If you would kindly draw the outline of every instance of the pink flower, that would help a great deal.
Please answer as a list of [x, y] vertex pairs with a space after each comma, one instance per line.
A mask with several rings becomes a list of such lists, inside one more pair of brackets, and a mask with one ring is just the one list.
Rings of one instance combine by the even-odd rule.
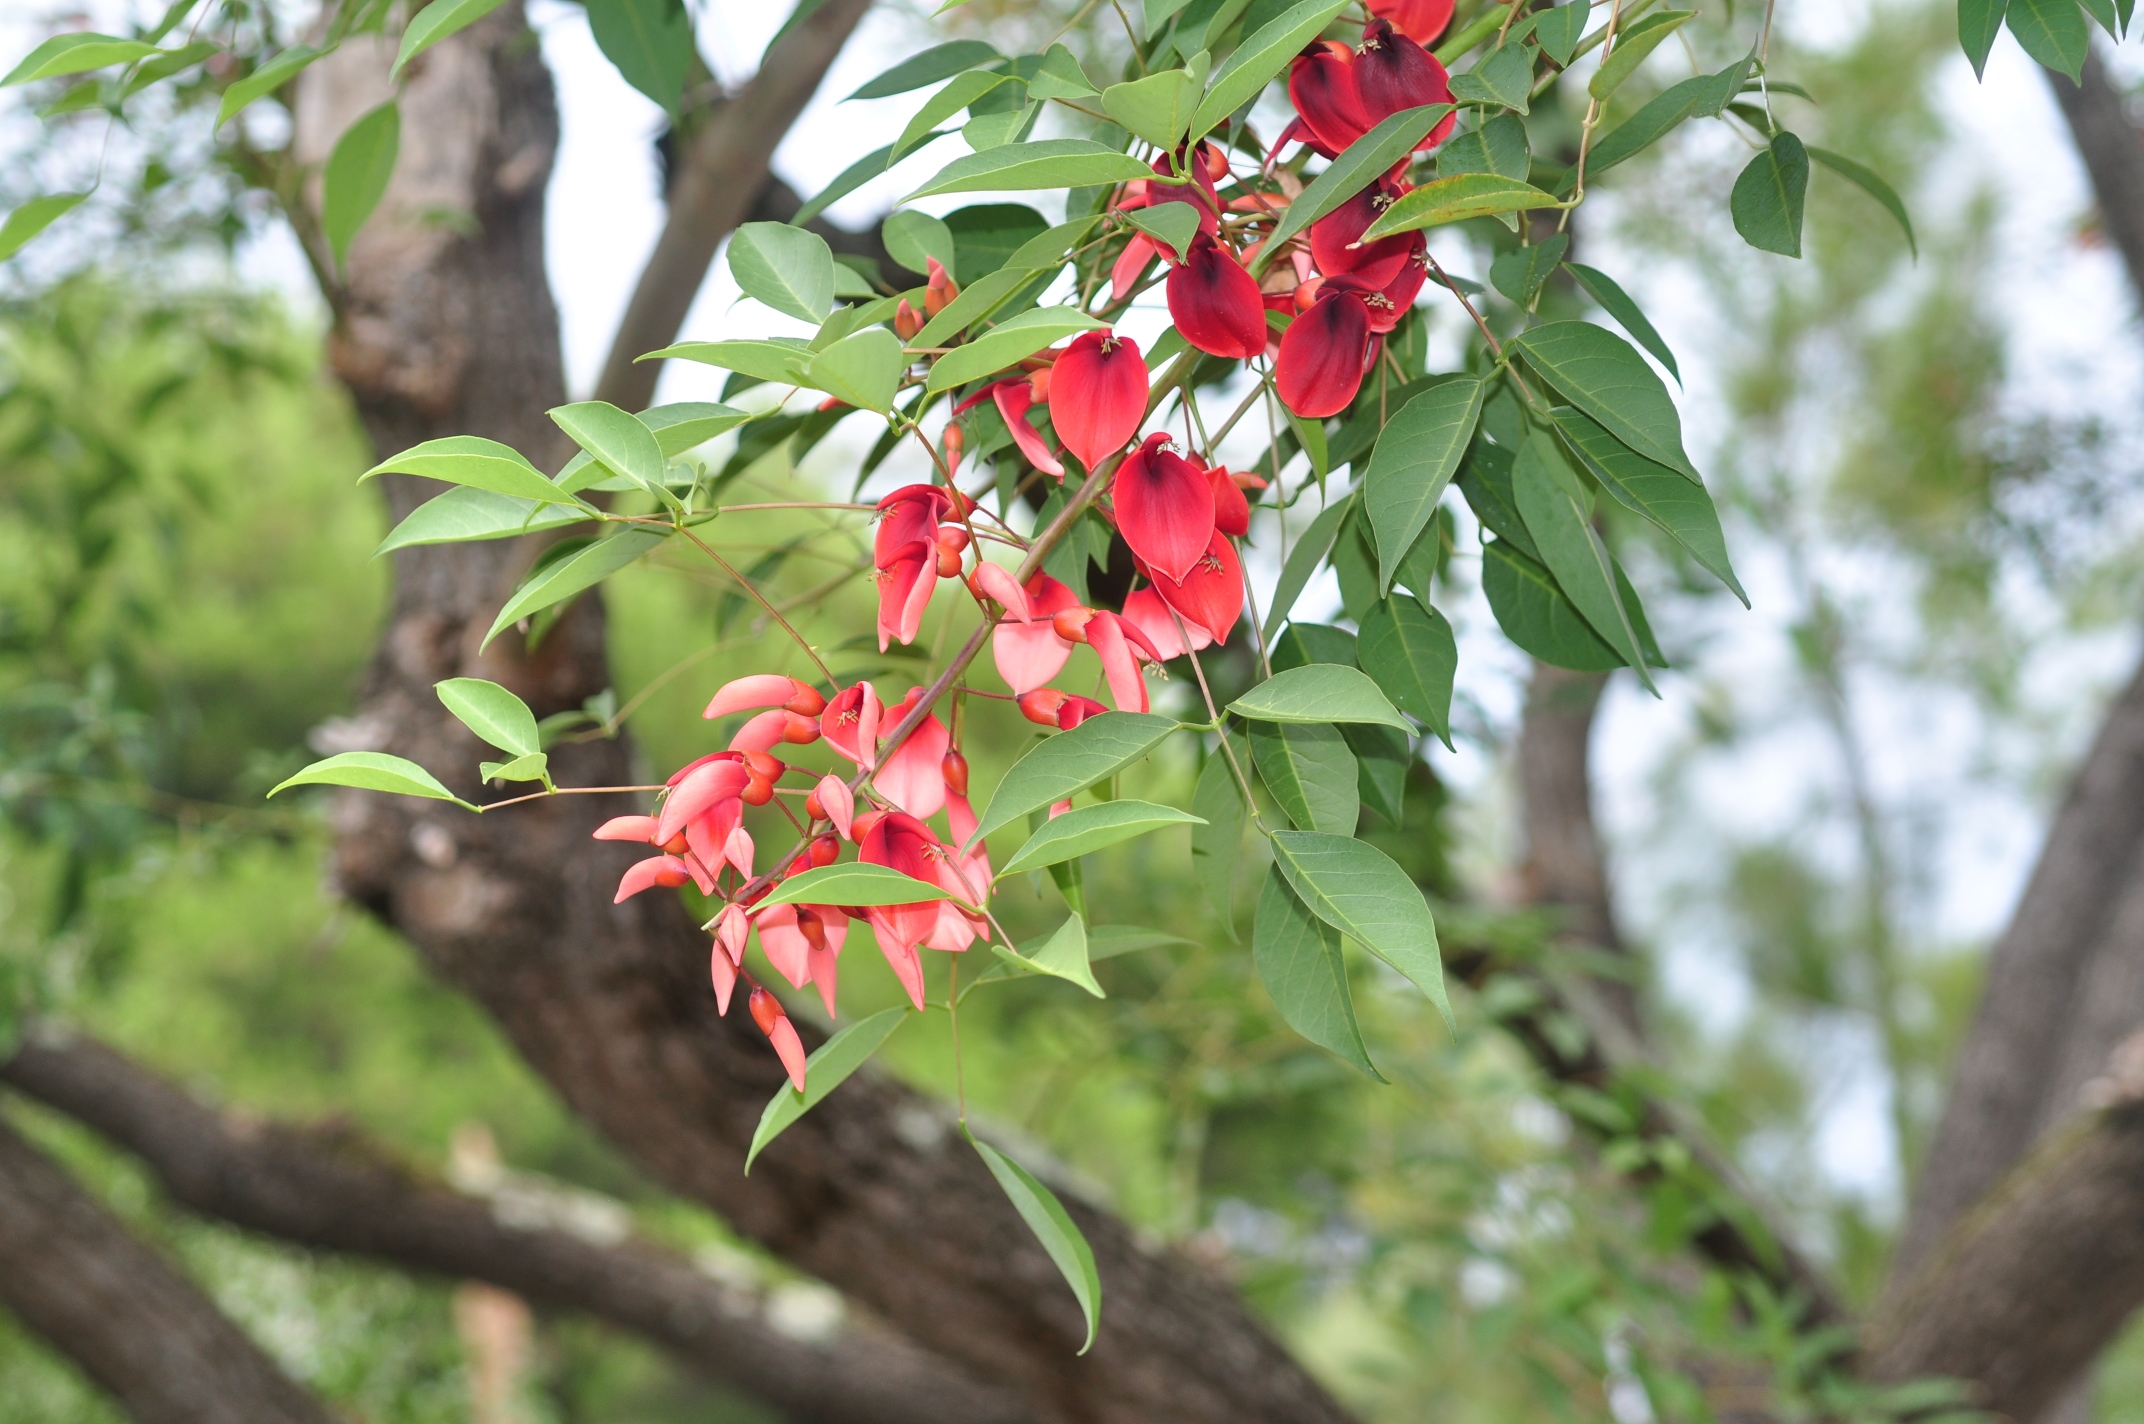
[[776, 999], [763, 988], [754, 988], [749, 1000], [749, 1008], [755, 1022], [773, 1046], [796, 1090], [801, 1093], [805, 1089], [806, 1056], [794, 1027]]
[[[1137, 590], [1127, 598], [1121, 615], [1126, 625], [1138, 628], [1155, 650], [1158, 661], [1168, 661], [1185, 655], [1187, 648], [1167, 605], [1150, 586]], [[1202, 625], [1186, 621], [1184, 628], [1191, 640], [1188, 651], [1202, 650], [1212, 644], [1211, 636]]]
[[1001, 621], [993, 631], [993, 656], [999, 672], [1015, 695], [1031, 691], [1055, 677], [1070, 656], [1072, 644], [1057, 634], [1051, 620], [1053, 615], [1077, 606], [1077, 597], [1069, 587], [1045, 574], [1037, 573], [1022, 592], [1021, 622]]
[[827, 744], [854, 764], [866, 768], [875, 765], [878, 730], [883, 714], [883, 706], [870, 682], [861, 681], [837, 694], [821, 714], [820, 729]]
[[[935, 715], [927, 715], [891, 753], [885, 756], [874, 773], [874, 784], [880, 793], [897, 808], [921, 820], [935, 814], [944, 805], [946, 788], [942, 765], [951, 740], [945, 726]], [[922, 695], [923, 689], [917, 688], [886, 714], [885, 723], [889, 730], [897, 725]]]

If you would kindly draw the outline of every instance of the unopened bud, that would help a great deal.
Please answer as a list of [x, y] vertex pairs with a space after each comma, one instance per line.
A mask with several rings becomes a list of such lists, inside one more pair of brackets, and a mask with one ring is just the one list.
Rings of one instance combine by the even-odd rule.
[[926, 323], [924, 316], [916, 311], [904, 297], [899, 302], [893, 320], [893, 330], [904, 343], [915, 339]]
[[1076, 695], [1067, 697], [1058, 714], [1057, 723], [1060, 730], [1068, 731], [1077, 727], [1085, 720], [1108, 710], [1104, 705], [1092, 699]]
[[786, 713], [782, 741], [794, 745], [808, 745], [820, 738], [821, 732], [819, 724], [815, 717], [791, 711]]
[[765, 806], [772, 800], [774, 789], [772, 780], [755, 777], [748, 781], [747, 785], [740, 795], [740, 799], [744, 804], [756, 807]]
[[783, 706], [786, 711], [809, 717], [818, 717], [823, 711], [827, 700], [814, 688], [800, 681], [795, 683], [797, 691]]
[[748, 1007], [755, 1022], [762, 1032], [771, 1036], [776, 1026], [785, 1016], [778, 1000], [763, 987], [755, 987], [748, 1001]]
[[1016, 704], [1024, 717], [1036, 724], [1055, 728], [1058, 724], [1058, 715], [1069, 695], [1055, 688], [1044, 687], [1022, 694], [1016, 698]]
[[813, 868], [822, 868], [833, 863], [838, 857], [840, 850], [840, 839], [837, 835], [825, 834], [814, 839], [808, 849], [809, 857]]
[[786, 769], [785, 764], [765, 752], [757, 751], [743, 753], [743, 761], [752, 779], [765, 779], [771, 782], [781, 776]]
[[959, 295], [959, 288], [936, 257], [927, 258], [928, 275], [925, 296], [925, 312], [934, 318]]
[[961, 425], [948, 423], [943, 433], [942, 442], [946, 467], [949, 474], [957, 473], [965, 446], [965, 438]]
[[967, 794], [969, 782], [969, 769], [967, 760], [959, 750], [949, 750], [942, 759], [941, 772], [948, 790], [963, 796]]
[[814, 821], [827, 819], [826, 811], [820, 801], [818, 792], [816, 788], [807, 795], [804, 807], [808, 820]]
[[970, 536], [966, 528], [957, 524], [940, 525], [936, 534], [936, 543], [941, 550], [948, 550], [958, 553], [965, 550], [969, 546]]
[[1083, 607], [1076, 607], [1058, 612], [1052, 618], [1052, 627], [1057, 636], [1068, 642], [1084, 644], [1088, 641], [1085, 628], [1095, 615], [1095, 610]]
[[963, 557], [961, 552], [940, 546], [937, 551], [935, 568], [938, 578], [956, 578], [960, 576], [963, 568]]

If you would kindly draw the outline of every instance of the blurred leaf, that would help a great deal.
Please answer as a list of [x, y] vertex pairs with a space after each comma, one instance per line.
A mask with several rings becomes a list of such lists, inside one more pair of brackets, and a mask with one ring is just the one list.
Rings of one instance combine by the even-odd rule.
[[267, 795], [273, 796], [290, 787], [314, 784], [343, 786], [450, 801], [469, 807], [422, 767], [401, 757], [375, 752], [344, 752], [314, 763], [275, 786]]
[[1123, 152], [1089, 140], [1059, 139], [1004, 146], [954, 160], [922, 187], [901, 198], [903, 204], [923, 197], [956, 192], [1033, 190], [1097, 184], [1110, 184], [1153, 176], [1147, 164]]
[[820, 904], [864, 907], [905, 905], [958, 899], [935, 884], [918, 880], [890, 867], [861, 861], [817, 867], [784, 879], [759, 905]]
[[922, 88], [999, 58], [998, 51], [983, 41], [962, 39], [937, 45], [911, 56], [879, 74], [850, 94], [847, 99], [867, 99], [888, 97]]
[[1344, 724], [1340, 729], [1356, 761], [1358, 797], [1361, 803], [1395, 829], [1404, 828], [1405, 789], [1413, 757], [1412, 738], [1389, 727], [1370, 724]]
[[251, 103], [278, 90], [314, 61], [333, 51], [338, 44], [332, 42], [319, 48], [303, 44], [292, 45], [225, 90], [220, 101], [216, 122], [218, 128]]
[[1958, 28], [1961, 46], [1972, 64], [1977, 79], [1983, 76], [1987, 57], [2006, 17], [2007, 0], [1958, 0]]
[[678, 112], [683, 86], [695, 48], [690, 18], [680, 0], [586, 0], [590, 29], [600, 51], [611, 61], [622, 78], [674, 118]]
[[1229, 705], [1228, 712], [1253, 720], [1286, 723], [1327, 723], [1350, 722], [1381, 723], [1408, 732], [1412, 731], [1373, 680], [1354, 667], [1327, 663], [1315, 663], [1280, 672], [1256, 685]]
[[1087, 1337], [1078, 1353], [1084, 1355], [1094, 1342], [1101, 1305], [1101, 1286], [1091, 1249], [1054, 1194], [1028, 1171], [969, 1133], [969, 1139], [1011, 1202], [1064, 1277], [1078, 1301], [1087, 1325]]
[[1618, 30], [1613, 47], [1588, 83], [1588, 93], [1596, 100], [1605, 101], [1674, 30], [1692, 17], [1696, 11], [1667, 11], [1646, 16]]
[[157, 46], [82, 30], [54, 36], [40, 43], [0, 81], [2, 87], [82, 73], [114, 64], [126, 63], [158, 53]]
[[[399, 147], [400, 116], [396, 101], [390, 100], [357, 119], [339, 138], [326, 163], [323, 176], [321, 226], [338, 267], [346, 261], [349, 244], [385, 194], [396, 163]], [[437, 0], [420, 17], [451, 6], [458, 0]]]
[[[1209, 755], [1194, 788], [1192, 810], [1203, 820], [1191, 830], [1192, 869], [1233, 941], [1235, 937], [1233, 890], [1249, 813], [1241, 787], [1226, 755], [1218, 748]], [[1245, 775], [1249, 775], [1249, 743], [1239, 736], [1230, 743]]]
[[750, 1144], [745, 1165], [747, 1176], [757, 1156], [779, 1135], [859, 1069], [911, 1014], [906, 1006], [889, 1008], [840, 1028], [806, 1059], [805, 1090], [800, 1093], [786, 1081], [766, 1106]]
[[399, 79], [404, 68], [424, 50], [477, 21], [500, 6], [505, 0], [432, 0], [412, 18], [404, 31], [398, 52], [390, 71], [389, 79]]
[[1029, 955], [1022, 955], [1001, 944], [993, 944], [992, 949], [999, 958], [1028, 971], [1053, 976], [1078, 985], [1096, 998], [1107, 997], [1091, 973], [1086, 931], [1083, 920], [1076, 912], [1063, 923], [1041, 947]]
[[1828, 150], [1811, 146], [1806, 151], [1810, 158], [1848, 179], [1881, 204], [1898, 222], [1909, 245], [1909, 251], [1917, 258], [1917, 242], [1906, 207], [1891, 186], [1872, 170], [1853, 160]]
[[61, 217], [87, 199], [88, 193], [62, 193], [42, 196], [28, 200], [10, 212], [4, 223], [0, 223], [0, 261], [10, 257]]
[[1172, 719], [1143, 713], [1107, 712], [1090, 718], [1073, 729], [1044, 738], [1016, 762], [1002, 778], [968, 844], [973, 844], [1020, 817], [1066, 799], [1141, 759], [1178, 727]]

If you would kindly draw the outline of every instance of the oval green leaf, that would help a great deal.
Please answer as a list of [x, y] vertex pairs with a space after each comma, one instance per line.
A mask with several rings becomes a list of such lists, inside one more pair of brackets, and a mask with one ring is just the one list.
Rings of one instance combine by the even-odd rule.
[[899, 338], [884, 326], [872, 326], [850, 335], [814, 356], [805, 371], [807, 383], [850, 405], [885, 415], [889, 409], [909, 360], [903, 353]]
[[501, 5], [505, 0], [434, 0], [415, 15], [404, 32], [397, 56], [391, 68], [389, 79], [398, 79], [406, 65], [424, 50], [477, 21]]
[[922, 51], [885, 70], [846, 97], [851, 100], [889, 97], [939, 82], [974, 67], [997, 60], [1000, 56], [992, 46], [979, 40], [954, 40]]
[[1142, 758], [1179, 726], [1173, 719], [1144, 713], [1108, 712], [1092, 717], [1071, 730], [1044, 738], [1008, 770], [992, 796], [970, 845], [1029, 813], [1068, 798]]
[[73, 32], [51, 37], [38, 45], [0, 81], [0, 87], [77, 74], [119, 63], [126, 63], [159, 53], [156, 45], [90, 32]]
[[1614, 46], [1588, 83], [1588, 92], [1594, 99], [1605, 101], [1674, 30], [1692, 17], [1696, 11], [1668, 11], [1647, 16], [1618, 31]]
[[1363, 504], [1378, 554], [1378, 589], [1389, 590], [1399, 564], [1429, 522], [1471, 441], [1487, 388], [1487, 381], [1464, 379], [1442, 383], [1414, 397], [1393, 416], [1379, 436], [1364, 477]]
[[1284, 562], [1265, 621], [1264, 637], [1270, 644], [1301, 593], [1331, 550], [1347, 513], [1354, 505], [1356, 496], [1352, 493], [1327, 505], [1298, 539]]
[[454, 436], [428, 441], [381, 462], [360, 476], [361, 481], [389, 472], [419, 476], [542, 504], [573, 504], [572, 496], [555, 485], [512, 447], [477, 436]]
[[1556, 197], [1517, 179], [1489, 173], [1465, 173], [1433, 181], [1413, 190], [1391, 205], [1363, 234], [1364, 241], [1411, 230], [1424, 229], [1485, 216], [1560, 206]]
[[489, 744], [517, 758], [532, 756], [541, 751], [536, 719], [524, 702], [509, 690], [488, 680], [464, 677], [435, 683], [435, 692], [450, 712], [474, 733]]
[[803, 344], [771, 339], [744, 339], [727, 341], [682, 343], [638, 356], [635, 361], [682, 359], [735, 371], [765, 381], [788, 385], [803, 384], [802, 365], [812, 355]]
[[86, 200], [88, 193], [63, 193], [43, 196], [26, 201], [10, 212], [5, 222], [0, 224], [0, 260], [7, 259], [60, 218]]
[[753, 419], [751, 412], [712, 402], [677, 402], [651, 408], [640, 413], [638, 419], [654, 433], [662, 455], [667, 458], [678, 456]]
[[945, 354], [933, 364], [926, 387], [931, 392], [948, 389], [1008, 367], [1066, 337], [1103, 327], [1107, 324], [1071, 306], [1055, 305], [1025, 311], [994, 327], [974, 341]]
[[[1233, 941], [1237, 937], [1234, 925], [1234, 887], [1248, 812], [1242, 789], [1226, 755], [1217, 748], [1210, 754], [1194, 788], [1192, 807], [1202, 821], [1191, 831], [1191, 855], [1194, 872]], [[1250, 772], [1248, 743], [1240, 736], [1230, 739], [1236, 759], [1246, 775]]]
[[1251, 758], [1260, 779], [1293, 826], [1345, 835], [1354, 833], [1360, 814], [1359, 766], [1339, 727], [1331, 724], [1258, 724], [1250, 730]]
[[546, 412], [555, 424], [604, 467], [651, 490], [661, 485], [667, 463], [656, 436], [645, 424], [619, 407], [603, 401], [585, 401], [554, 408]]
[[342, 786], [449, 801], [469, 807], [422, 767], [404, 758], [376, 752], [345, 752], [317, 761], [280, 783], [267, 794], [271, 797], [290, 787], [313, 784]]
[[1424, 722], [1450, 748], [1449, 720], [1457, 657], [1456, 640], [1452, 627], [1442, 615], [1412, 597], [1397, 595], [1379, 601], [1363, 617], [1356, 651], [1359, 664], [1400, 709]]
[[1098, 1326], [1101, 1301], [1101, 1286], [1092, 1250], [1055, 1195], [1023, 1167], [970, 1134], [969, 1139], [1012, 1204], [1066, 1280], [1078, 1302], [1087, 1324], [1087, 1336], [1078, 1353], [1084, 1355], [1093, 1343]]
[[1171, 824], [1204, 824], [1202, 817], [1171, 807], [1138, 800], [1119, 800], [1073, 809], [1046, 822], [999, 871], [999, 878], [1072, 859]]
[[582, 522], [594, 516], [570, 504], [542, 504], [472, 487], [456, 487], [425, 502], [397, 525], [375, 551], [374, 557], [405, 547], [457, 542], [475, 542], [508, 537]]
[[[1733, 186], [1730, 197], [1731, 214], [1737, 232], [1754, 248], [1794, 258], [1800, 258], [1805, 195], [1809, 173], [1809, 158], [1800, 140], [1790, 132], [1782, 131], [1746, 165]], [[2074, 0], [2062, 0], [2074, 11]]]
[[1623, 604], [1608, 551], [1591, 524], [1590, 502], [1582, 502], [1575, 477], [1553, 437], [1534, 429], [1517, 456], [1513, 469], [1513, 495], [1516, 508], [1542, 560], [1566, 595], [1600, 637], [1652, 687], [1629, 612]]
[[783, 881], [760, 905], [815, 904], [868, 907], [914, 904], [958, 899], [940, 887], [909, 876], [890, 867], [864, 862], [846, 862], [808, 870]]
[[[321, 225], [338, 267], [346, 260], [348, 246], [387, 190], [399, 151], [399, 109], [392, 99], [360, 117], [339, 138], [326, 163], [323, 174]], [[432, 9], [451, 0], [440, 0]]]
[[502, 630], [529, 615], [578, 595], [651, 551], [668, 537], [668, 531], [639, 527], [571, 547], [554, 545], [553, 557], [541, 562], [503, 607], [483, 639], [486, 646]]
[[1229, 712], [1252, 720], [1306, 724], [1347, 722], [1378, 723], [1409, 732], [1413, 730], [1370, 678], [1355, 668], [1328, 663], [1315, 663], [1281, 672], [1254, 687], [1229, 705]]
[[1370, 844], [1344, 836], [1298, 830], [1273, 833], [1277, 865], [1298, 897], [1317, 917], [1356, 941], [1407, 977], [1431, 1000], [1450, 1026], [1454, 1021], [1443, 981], [1441, 958], [1433, 919], [1420, 889], [1392, 859]]
[[1564, 266], [1594, 299], [1680, 382], [1679, 368], [1672, 351], [1638, 306], [1613, 279], [1599, 269], [1573, 262], [1566, 262]]
[[954, 192], [1031, 190], [1110, 184], [1153, 176], [1147, 164], [1125, 153], [1090, 140], [1062, 139], [1002, 146], [954, 160], [923, 186], [900, 200], [903, 204], [922, 197]]
[[1632, 346], [1605, 328], [1579, 320], [1546, 323], [1514, 338], [1510, 345], [1517, 348], [1541, 377], [1578, 408], [1639, 453], [1697, 479], [1698, 474], [1682, 447], [1679, 415], [1663, 382]]
[[775, 310], [816, 325], [826, 318], [835, 300], [835, 262], [825, 239], [803, 228], [777, 222], [755, 222], [742, 224], [731, 238], [728, 253], [730, 270], [744, 294]]
[[336, 48], [336, 43], [332, 42], [320, 48], [299, 44], [284, 50], [224, 91], [217, 114], [216, 123], [217, 128], [253, 102], [278, 90], [313, 62]]
[[1551, 412], [1568, 445], [1615, 499], [1648, 519], [1670, 535], [1748, 607], [1749, 600], [1732, 569], [1719, 517], [1708, 491], [1684, 474], [1637, 454], [1581, 413], [1563, 406]]
[[1356, 1017], [1344, 961], [1342, 934], [1311, 913], [1291, 889], [1278, 866], [1270, 868], [1259, 898], [1252, 938], [1253, 963], [1283, 1019], [1305, 1039], [1327, 1049], [1376, 1081], [1386, 1081], [1370, 1060]]
[[1499, 626], [1518, 648], [1548, 664], [1577, 671], [1605, 671], [1624, 666], [1626, 661], [1598, 636], [1543, 566], [1519, 550], [1511, 540], [1496, 537], [1482, 545], [1482, 584], [1484, 595]]
[[1026, 972], [1046, 974], [1076, 984], [1098, 999], [1107, 996], [1091, 973], [1089, 948], [1084, 923], [1079, 915], [1074, 914], [1040, 947], [1031, 954], [1023, 955], [1000, 944], [992, 944], [993, 951], [1004, 962]]
[[905, 1007], [889, 1008], [841, 1028], [806, 1059], [805, 1090], [800, 1093], [786, 1081], [766, 1106], [749, 1147], [745, 1167], [746, 1174], [765, 1147], [861, 1067], [913, 1012]]

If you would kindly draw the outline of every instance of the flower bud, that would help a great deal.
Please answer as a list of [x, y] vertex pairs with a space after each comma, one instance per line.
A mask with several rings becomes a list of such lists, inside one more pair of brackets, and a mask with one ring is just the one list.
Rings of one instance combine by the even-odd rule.
[[748, 781], [746, 788], [740, 795], [740, 799], [744, 804], [756, 807], [765, 806], [772, 800], [774, 792], [772, 780], [755, 777]]
[[827, 819], [826, 812], [820, 801], [818, 792], [816, 788], [807, 795], [804, 805], [805, 812], [808, 820], [814, 821]]
[[938, 260], [934, 258], [927, 258], [928, 271], [925, 298], [925, 311], [931, 317], [935, 317], [959, 295], [959, 288]]
[[914, 339], [920, 332], [926, 323], [923, 315], [915, 311], [911, 304], [904, 298], [899, 301], [893, 320], [893, 328], [898, 337], [905, 343]]
[[1056, 688], [1042, 687], [1018, 696], [1016, 704], [1023, 715], [1032, 722], [1047, 727], [1056, 727], [1058, 723], [1058, 714], [1069, 696]]
[[782, 705], [785, 710], [803, 716], [816, 718], [823, 712], [827, 700], [814, 687], [797, 681], [795, 695]]
[[970, 543], [970, 536], [966, 528], [957, 524], [939, 525], [936, 536], [937, 545], [942, 550], [950, 550], [956, 553], [964, 551]]
[[746, 752], [744, 756], [744, 763], [749, 773], [754, 780], [764, 779], [770, 782], [779, 778], [786, 769], [785, 764], [764, 752]]
[[809, 848], [809, 857], [813, 868], [822, 868], [832, 864], [838, 857], [840, 849], [840, 838], [833, 834], [825, 834], [814, 839]]
[[688, 847], [687, 835], [681, 830], [659, 847], [664, 853], [675, 856], [680, 856], [684, 854]]
[[942, 441], [946, 466], [949, 474], [957, 472], [965, 446], [965, 438], [961, 425], [949, 423], [943, 432]]
[[786, 711], [782, 739], [784, 743], [796, 745], [807, 745], [818, 740], [821, 735], [819, 724], [814, 716], [800, 714], [794, 711]]
[[1108, 710], [1104, 705], [1092, 699], [1076, 695], [1067, 697], [1058, 714], [1057, 723], [1060, 730], [1068, 731], [1075, 728], [1088, 718], [1102, 713]]
[[958, 578], [961, 574], [963, 566], [963, 557], [960, 552], [940, 546], [935, 555], [935, 570], [939, 578]]
[[1052, 616], [1052, 628], [1056, 635], [1068, 642], [1084, 645], [1088, 640], [1085, 630], [1086, 625], [1095, 615], [1095, 610], [1083, 607], [1076, 607], [1058, 612]]
[[762, 1032], [772, 1035], [775, 1024], [785, 1016], [778, 1000], [763, 988], [755, 986], [748, 1000], [748, 1007], [755, 1022]]
[[963, 796], [967, 795], [969, 783], [969, 769], [967, 760], [959, 750], [949, 750], [943, 758], [941, 765], [942, 776], [949, 791]]

